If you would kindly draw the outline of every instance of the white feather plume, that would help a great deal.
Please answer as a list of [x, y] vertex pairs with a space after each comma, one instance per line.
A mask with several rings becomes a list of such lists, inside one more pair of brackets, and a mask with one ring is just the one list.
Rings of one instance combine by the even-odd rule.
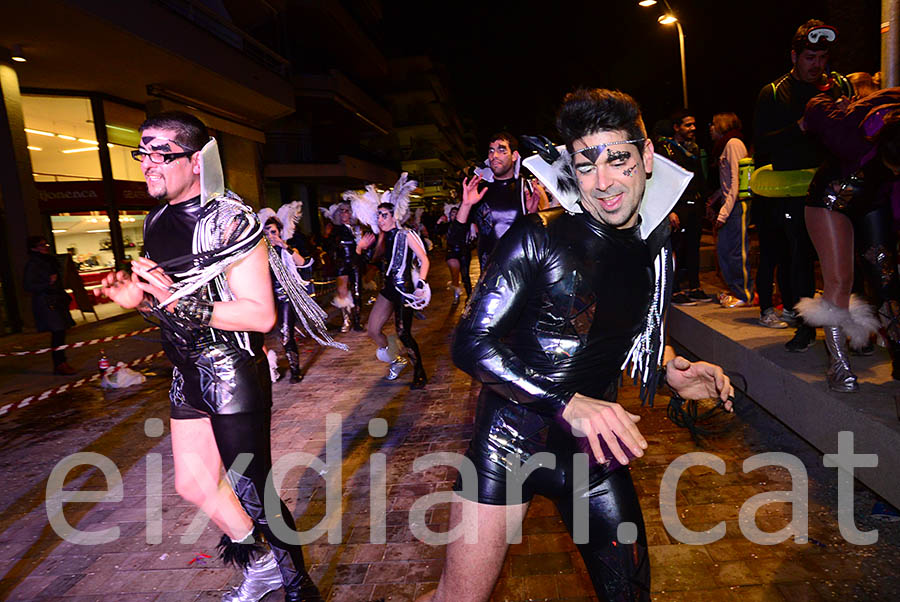
[[292, 237], [294, 233], [296, 225], [302, 216], [303, 210], [303, 204], [299, 201], [295, 201], [282, 205], [278, 210], [276, 214], [278, 218], [282, 223], [283, 227], [282, 232], [282, 239], [286, 241]]
[[258, 212], [258, 216], [261, 224], [265, 226], [267, 220], [273, 217], [277, 218], [278, 217], [275, 211], [268, 207], [264, 207]]
[[408, 180], [408, 172], [403, 172], [391, 191], [386, 192], [383, 197], [383, 201], [391, 203], [394, 207], [394, 217], [397, 224], [401, 225], [410, 217], [409, 206], [409, 198], [413, 191], [417, 188], [418, 184], [416, 180]]
[[326, 209], [320, 207], [320, 210], [326, 218], [330, 220], [333, 223], [337, 225], [342, 223], [339, 214], [338, 216], [339, 211], [338, 211], [343, 203], [339, 202], [333, 204]]
[[450, 217], [450, 213], [454, 208], [458, 208], [460, 204], [446, 203], [444, 204], [443, 213], [444, 215], [449, 221]]
[[342, 193], [342, 198], [350, 202], [352, 212], [354, 216], [358, 221], [372, 229], [375, 233], [379, 232], [379, 227], [377, 221], [377, 208], [380, 201], [380, 197], [374, 185], [370, 185], [366, 186], [365, 192], [361, 194], [355, 190], [348, 190]]

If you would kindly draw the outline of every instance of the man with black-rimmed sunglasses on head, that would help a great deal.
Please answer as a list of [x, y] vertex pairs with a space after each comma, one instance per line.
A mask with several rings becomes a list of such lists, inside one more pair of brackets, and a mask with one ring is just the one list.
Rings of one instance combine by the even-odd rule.
[[[131, 276], [121, 272], [105, 277], [101, 291], [123, 307], [136, 308], [161, 326], [164, 350], [174, 366], [170, 395], [171, 429], [176, 489], [182, 497], [200, 507], [225, 533], [220, 544], [223, 558], [243, 568], [244, 581], [223, 600], [253, 602], [284, 585], [286, 601], [322, 601], [320, 594], [307, 573], [292, 516], [267, 480], [271, 469], [270, 432], [272, 396], [268, 364], [262, 349], [263, 336], [276, 322], [269, 267], [287, 292], [295, 309], [306, 316], [310, 334], [324, 344], [334, 344], [324, 332], [320, 311], [286, 274], [279, 258], [263, 239], [263, 229], [255, 212], [225, 188], [216, 146], [203, 123], [189, 114], [171, 111], [148, 118], [140, 127], [140, 148], [131, 154], [140, 162], [150, 196], [164, 202], [149, 212], [144, 225], [144, 256], [133, 260]], [[265, 512], [268, 506], [280, 509], [277, 515]], [[224, 466], [228, 484], [219, 481]]]

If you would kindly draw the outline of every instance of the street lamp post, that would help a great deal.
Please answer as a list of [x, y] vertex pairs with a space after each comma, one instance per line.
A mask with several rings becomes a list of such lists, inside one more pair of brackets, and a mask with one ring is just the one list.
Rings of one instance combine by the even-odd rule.
[[[682, 81], [683, 99], [684, 108], [688, 108], [688, 97], [686, 71], [685, 46], [685, 38], [683, 28], [679, 20], [675, 15], [667, 0], [662, 0], [668, 12], [665, 13], [658, 18], [659, 24], [666, 25], [674, 24], [677, 30], [679, 42]], [[655, 5], [657, 0], [640, 0], [639, 5], [643, 7], [647, 7]]]

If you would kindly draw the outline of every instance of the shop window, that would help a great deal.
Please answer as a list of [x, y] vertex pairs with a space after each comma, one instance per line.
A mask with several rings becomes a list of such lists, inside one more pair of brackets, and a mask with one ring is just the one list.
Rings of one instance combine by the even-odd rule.
[[[83, 281], [88, 288], [98, 283], [104, 275], [115, 269], [115, 265], [110, 233], [109, 218], [105, 212], [99, 211], [74, 213], [59, 213], [51, 215], [51, 223], [55, 246], [58, 253], [68, 253], [78, 268]], [[139, 256], [143, 250], [143, 222], [148, 212], [131, 210], [118, 213], [124, 241], [124, 260], [129, 261]]]
[[64, 97], [36, 95], [22, 95], [22, 105], [27, 139], [35, 182], [102, 180], [98, 149], [90, 100], [86, 98]]
[[138, 181], [144, 181], [139, 162], [132, 160], [131, 151], [138, 148], [140, 139], [138, 128], [146, 117], [146, 112], [109, 101], [104, 101], [104, 113], [107, 135], [110, 146], [110, 157], [113, 179], [117, 180]]

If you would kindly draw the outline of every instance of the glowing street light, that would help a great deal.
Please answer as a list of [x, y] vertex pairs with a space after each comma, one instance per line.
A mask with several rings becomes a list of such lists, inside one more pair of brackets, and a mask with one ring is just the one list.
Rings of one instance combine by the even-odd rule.
[[[683, 100], [684, 109], [688, 107], [685, 52], [684, 33], [680, 22], [669, 4], [667, 0], [662, 0], [667, 10], [668, 11], [658, 17], [658, 22], [663, 25], [675, 25], [678, 33], [682, 76]], [[648, 7], [657, 4], [656, 0], [641, 0], [638, 4], [643, 7]]]

